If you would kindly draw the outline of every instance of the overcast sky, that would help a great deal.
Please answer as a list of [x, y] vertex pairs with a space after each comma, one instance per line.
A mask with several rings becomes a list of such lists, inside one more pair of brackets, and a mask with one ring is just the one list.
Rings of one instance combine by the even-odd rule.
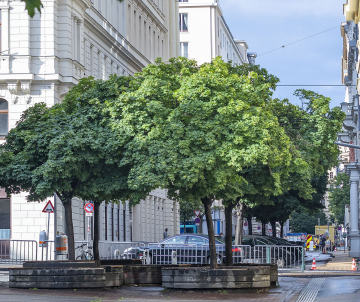
[[[259, 55], [255, 62], [265, 68], [280, 79], [279, 85], [341, 85], [341, 68], [342, 50], [341, 23], [345, 21], [343, 14], [343, 5], [347, 0], [219, 0], [226, 21], [235, 39], [244, 40], [248, 43], [249, 52], [255, 52]], [[344, 99], [345, 87], [309, 87], [303, 86], [303, 88], [315, 91], [332, 99], [331, 107], [338, 106]], [[274, 95], [276, 97], [290, 99], [292, 103], [300, 104], [299, 100], [293, 95], [294, 90], [302, 87], [278, 87]], [[281, 46], [297, 42], [284, 48]], [[313, 35], [317, 36], [306, 39], [304, 39]]]

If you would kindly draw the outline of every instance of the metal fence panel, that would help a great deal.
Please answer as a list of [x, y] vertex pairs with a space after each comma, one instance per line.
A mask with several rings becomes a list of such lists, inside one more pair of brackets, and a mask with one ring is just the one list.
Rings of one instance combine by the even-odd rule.
[[[160, 244], [149, 244], [145, 251], [145, 255], [144, 264], [156, 264], [160, 265], [175, 264], [208, 264], [210, 259], [209, 246], [207, 245], [185, 244]], [[251, 246], [232, 246], [233, 258], [233, 264], [242, 263], [245, 255], [251, 255]], [[216, 251], [217, 263], [220, 264], [225, 263], [225, 245], [216, 245]]]
[[115, 242], [99, 241], [100, 258], [104, 260], [127, 259], [143, 259], [143, 252], [147, 244], [143, 242]]
[[290, 269], [303, 269], [303, 259], [302, 255], [303, 251], [303, 246], [291, 246], [285, 245], [281, 246], [277, 245], [259, 245], [254, 247], [253, 255], [253, 263], [270, 264], [277, 264], [279, 268]]
[[38, 256], [37, 251], [37, 241], [33, 240], [17, 240], [7, 239], [5, 240], [0, 240], [0, 263], [4, 263], [21, 264], [25, 261], [36, 261]]

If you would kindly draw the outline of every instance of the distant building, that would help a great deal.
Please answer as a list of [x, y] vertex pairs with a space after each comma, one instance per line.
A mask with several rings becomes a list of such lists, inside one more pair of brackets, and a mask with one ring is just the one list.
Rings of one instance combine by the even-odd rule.
[[179, 20], [180, 42], [180, 55], [190, 59], [194, 59], [200, 64], [210, 61], [220, 55], [224, 61], [232, 61], [234, 64], [241, 65], [245, 63], [249, 63], [247, 55], [248, 44], [244, 41], [234, 39], [223, 15], [219, 0], [179, 0]]

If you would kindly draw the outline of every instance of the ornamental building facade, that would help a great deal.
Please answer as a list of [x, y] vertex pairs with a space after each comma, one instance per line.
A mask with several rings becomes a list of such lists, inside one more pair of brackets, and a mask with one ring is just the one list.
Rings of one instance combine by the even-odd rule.
[[[0, 139], [4, 141], [7, 131], [14, 127], [24, 111], [35, 104], [43, 102], [50, 106], [62, 101], [72, 86], [76, 85], [81, 78], [89, 76], [105, 80], [112, 74], [123, 75], [133, 75], [160, 56], [166, 62], [169, 58], [179, 56], [178, 11], [178, 3], [172, 0], [125, 0], [121, 2], [114, 0], [43, 0], [42, 13], [36, 13], [33, 18], [28, 16], [24, 3], [20, 1], [0, 0], [1, 33], [0, 80]], [[162, 239], [164, 229], [168, 227], [170, 235], [179, 233], [179, 205], [166, 197], [166, 191], [158, 189], [153, 191], [148, 197], [137, 206], [130, 209], [126, 201], [122, 204], [102, 204], [101, 209], [101, 256], [106, 257], [113, 253], [113, 242], [136, 241], [158, 241]], [[39, 232], [47, 228], [47, 214], [42, 212], [45, 202], [27, 203], [25, 192], [8, 198], [2, 189], [0, 193], [0, 239], [25, 240], [39, 240]], [[87, 241], [87, 221], [84, 208], [85, 201], [74, 199], [73, 213], [75, 241]], [[53, 240], [56, 232], [65, 232], [64, 213], [59, 198], [55, 196], [49, 198], [55, 206], [55, 215], [51, 214], [49, 240]]]

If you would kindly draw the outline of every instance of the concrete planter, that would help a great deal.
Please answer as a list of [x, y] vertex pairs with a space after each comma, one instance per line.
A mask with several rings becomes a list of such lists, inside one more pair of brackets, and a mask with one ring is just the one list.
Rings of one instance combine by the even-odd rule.
[[252, 288], [270, 288], [270, 266], [246, 267], [233, 266], [231, 267], [221, 267], [217, 269], [201, 268], [162, 268], [162, 286], [167, 288], [188, 289], [229, 289]]
[[46, 289], [75, 288], [101, 288], [106, 287], [105, 268], [64, 268], [66, 269], [56, 268], [47, 269], [39, 268], [26, 268], [24, 269], [11, 269], [9, 272], [9, 287], [22, 288], [42, 288]]
[[9, 287], [14, 288], [42, 288], [46, 289], [75, 288], [93, 288], [116, 287], [123, 285], [123, 266], [113, 267], [108, 266], [102, 267], [98, 267], [94, 261], [77, 261], [73, 262], [69, 261], [51, 261], [35, 262], [25, 262], [22, 268], [9, 269]]
[[134, 284], [140, 284], [145, 285], [143, 284], [161, 285], [162, 281], [161, 266], [157, 266], [153, 265], [155, 266], [124, 266], [123, 269], [124, 277], [123, 281], [125, 285]]
[[239, 267], [262, 267], [267, 266], [265, 267], [270, 267], [270, 278], [271, 286], [277, 286], [278, 280], [278, 266], [275, 264], [235, 264], [232, 266]]

